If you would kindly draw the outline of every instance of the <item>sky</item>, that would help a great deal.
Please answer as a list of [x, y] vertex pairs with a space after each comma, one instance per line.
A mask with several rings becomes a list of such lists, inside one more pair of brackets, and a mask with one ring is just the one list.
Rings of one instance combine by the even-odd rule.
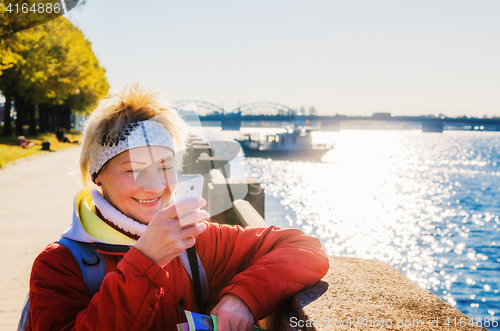
[[164, 91], [170, 101], [201, 100], [221, 106], [227, 111], [250, 102], [269, 101], [280, 103], [294, 109], [314, 107], [320, 115], [342, 114], [368, 116], [375, 112], [388, 112], [397, 115], [490, 116], [500, 116], [500, 1], [496, 0], [333, 0], [325, 1], [265, 0], [243, 1], [88, 0], [83, 4], [65, 15], [85, 34], [104, 69], [112, 89], [121, 89], [128, 83], [139, 81]]

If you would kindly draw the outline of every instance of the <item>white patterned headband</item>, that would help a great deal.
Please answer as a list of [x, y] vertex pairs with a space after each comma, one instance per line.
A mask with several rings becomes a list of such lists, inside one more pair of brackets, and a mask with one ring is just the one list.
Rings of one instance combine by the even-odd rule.
[[90, 158], [89, 165], [89, 171], [94, 182], [99, 172], [105, 164], [115, 156], [123, 152], [137, 147], [154, 146], [163, 146], [175, 152], [173, 139], [167, 128], [162, 124], [152, 120], [146, 120], [128, 124], [124, 127], [119, 135], [111, 138], [107, 133], [103, 137], [97, 152]]

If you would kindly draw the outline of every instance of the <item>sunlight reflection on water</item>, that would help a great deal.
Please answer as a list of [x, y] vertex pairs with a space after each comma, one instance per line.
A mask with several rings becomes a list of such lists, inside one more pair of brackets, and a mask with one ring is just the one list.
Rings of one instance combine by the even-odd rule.
[[499, 154], [500, 133], [448, 132], [437, 134], [423, 134], [419, 131], [341, 131], [341, 132], [315, 132], [314, 140], [319, 143], [335, 143], [335, 148], [323, 157], [323, 163], [296, 162], [249, 158], [245, 162], [248, 176], [259, 178], [268, 198], [278, 199], [283, 206], [282, 218], [275, 225], [299, 228], [321, 239], [328, 254], [378, 259], [388, 263], [422, 286], [443, 298], [471, 317], [499, 317], [500, 305], [498, 291], [500, 287], [500, 226], [498, 200], [500, 183]]

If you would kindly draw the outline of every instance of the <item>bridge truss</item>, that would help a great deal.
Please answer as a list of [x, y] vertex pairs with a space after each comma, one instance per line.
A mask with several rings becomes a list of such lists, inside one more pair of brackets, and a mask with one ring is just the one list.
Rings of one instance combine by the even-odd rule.
[[[196, 100], [183, 100], [181, 101], [177, 101], [172, 103], [180, 112], [182, 111], [186, 112], [195, 111], [200, 115], [207, 116], [216, 116], [224, 114], [224, 109], [215, 104], [204, 101]], [[194, 104], [197, 106], [195, 107], [191, 106]]]
[[[195, 111], [201, 116], [216, 116], [227, 115], [231, 117], [231, 115], [235, 116], [260, 116], [293, 116], [297, 114], [297, 111], [285, 105], [274, 102], [255, 102], [242, 105], [231, 111], [226, 111], [221, 107], [209, 102], [198, 100], [183, 100], [174, 102], [173, 105], [182, 113], [186, 112], [187, 113]], [[192, 106], [196, 104], [196, 107]]]
[[273, 102], [254, 102], [250, 103], [240, 106], [231, 112], [236, 113], [241, 113], [241, 115], [265, 115], [274, 116], [278, 115], [285, 116], [293, 116], [296, 112], [296, 111], [285, 105], [279, 103]]

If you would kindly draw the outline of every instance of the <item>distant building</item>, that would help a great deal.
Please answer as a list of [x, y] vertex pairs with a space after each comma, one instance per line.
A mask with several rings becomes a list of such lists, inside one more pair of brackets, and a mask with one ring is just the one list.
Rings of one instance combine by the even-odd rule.
[[389, 118], [391, 117], [391, 113], [390, 113], [376, 112], [378, 113], [373, 113], [372, 117], [381, 118]]

